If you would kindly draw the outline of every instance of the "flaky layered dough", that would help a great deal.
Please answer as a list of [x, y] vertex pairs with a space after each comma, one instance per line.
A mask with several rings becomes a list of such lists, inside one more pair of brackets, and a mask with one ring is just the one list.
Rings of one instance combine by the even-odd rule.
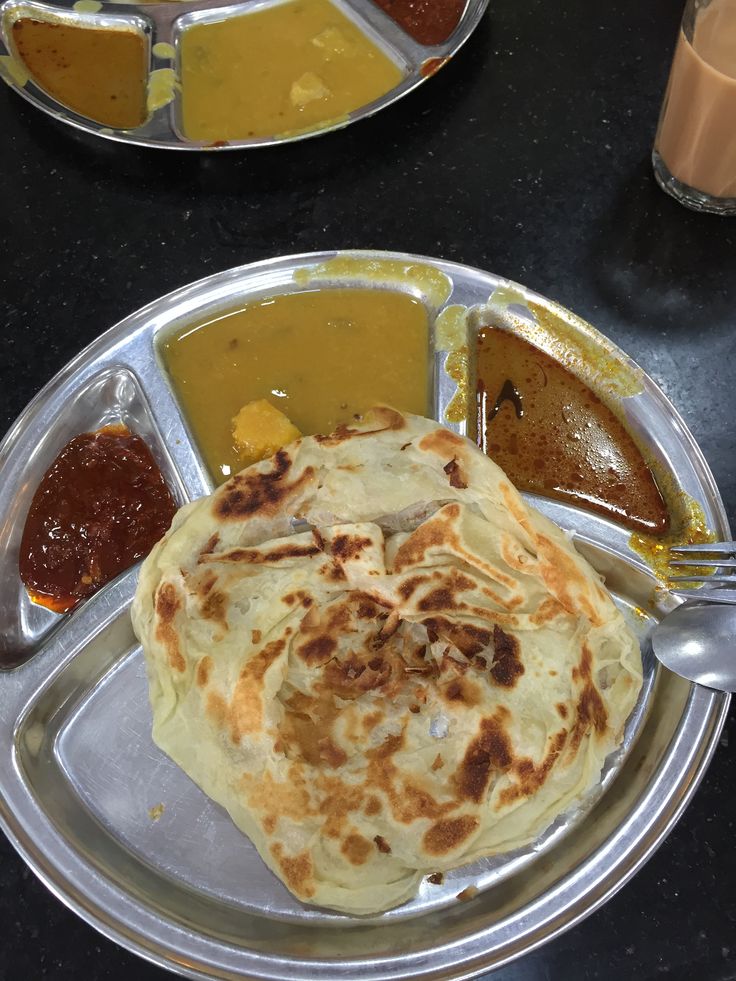
[[230, 480], [212, 495], [184, 508], [143, 566], [133, 609], [134, 627], [145, 649], [154, 719], [153, 739], [250, 836], [264, 860], [300, 900], [355, 914], [382, 911], [413, 896], [423, 876], [529, 843], [597, 781], [606, 755], [617, 746], [642, 682], [638, 643], [595, 574], [558, 528], [525, 504], [499, 468], [468, 441], [427, 420], [379, 407], [360, 424], [325, 437], [304, 438]]

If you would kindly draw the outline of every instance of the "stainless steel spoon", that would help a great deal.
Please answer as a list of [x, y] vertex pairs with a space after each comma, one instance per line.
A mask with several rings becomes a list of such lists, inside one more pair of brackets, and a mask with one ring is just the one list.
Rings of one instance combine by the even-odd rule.
[[652, 648], [659, 661], [672, 671], [689, 680], [713, 689], [729, 692], [736, 692], [736, 605], [730, 604], [688, 602], [666, 615], [651, 633]]

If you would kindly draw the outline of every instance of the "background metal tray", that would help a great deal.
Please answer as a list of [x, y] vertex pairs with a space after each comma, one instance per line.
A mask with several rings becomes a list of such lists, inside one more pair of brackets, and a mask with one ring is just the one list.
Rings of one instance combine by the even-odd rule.
[[[533, 503], [575, 534], [576, 544], [603, 574], [643, 641], [647, 684], [627, 729], [625, 746], [607, 761], [601, 790], [563, 817], [531, 848], [475, 863], [448, 875], [442, 887], [425, 883], [415, 901], [375, 918], [353, 918], [301, 906], [268, 871], [246, 838], [152, 743], [143, 658], [131, 631], [128, 612], [137, 570], [124, 574], [65, 618], [31, 605], [17, 577], [17, 553], [23, 522], [37, 481], [70, 436], [121, 417], [146, 438], [180, 502], [210, 491], [211, 483], [155, 352], [156, 335], [167, 328], [232, 308], [243, 301], [301, 288], [352, 284], [402, 289], [423, 300], [436, 326], [458, 305], [473, 309], [469, 324], [515, 318], [532, 322], [530, 304], [550, 315], [569, 344], [586, 344], [616, 362], [631, 384], [619, 407], [657, 465], [702, 506], [710, 528], [721, 538], [729, 534], [720, 499], [701, 455], [674, 409], [643, 372], [592, 328], [537, 295], [478, 270], [420, 257], [381, 253], [323, 254], [274, 260], [221, 273], [160, 299], [109, 330], [71, 362], [31, 403], [0, 446], [0, 580], [5, 584], [0, 607], [1, 643], [24, 664], [0, 675], [0, 821], [19, 851], [53, 891], [103, 932], [154, 961], [194, 977], [325, 978], [439, 978], [465, 976], [514, 957], [595, 908], [635, 870], [671, 826], [697, 785], [717, 740], [729, 699], [656, 670], [646, 647], [647, 629], [672, 600], [658, 591], [644, 562], [628, 548], [629, 533], [606, 520], [558, 503], [536, 499]], [[435, 359], [434, 408], [441, 421], [456, 385], [445, 373], [446, 351], [439, 349]], [[455, 897], [470, 884], [480, 892], [466, 903]], [[436, 327], [432, 337], [441, 343], [446, 331]]]
[[[177, 88], [170, 86], [171, 100], [154, 110], [142, 126], [128, 130], [110, 128], [78, 114], [56, 101], [30, 80], [22, 85], [0, 57], [0, 77], [23, 97], [48, 114], [72, 126], [101, 137], [142, 146], [186, 150], [223, 150], [274, 145], [312, 137], [341, 128], [360, 119], [370, 116], [401, 98], [435, 74], [462, 46], [479, 23], [490, 0], [467, 0], [462, 19], [445, 44], [430, 46], [420, 44], [401, 29], [396, 22], [371, 0], [330, 0], [352, 20], [401, 68], [403, 77], [399, 84], [378, 99], [327, 125], [318, 126], [306, 132], [212, 144], [186, 139], [181, 124], [181, 97]], [[193, 13], [221, 10], [231, 16], [239, 16], [274, 0], [240, 0], [234, 3], [223, 0], [174, 0], [170, 2], [112, 2], [101, 0], [102, 6], [98, 13], [80, 12], [91, 23], [103, 28], [112, 14], [118, 24], [122, 16], [145, 32], [148, 42], [149, 72], [174, 71], [179, 76], [179, 39], [182, 23], [190, 23]], [[8, 27], [19, 13], [74, 11], [76, 0], [54, 0], [47, 4], [37, 0], [6, 0], [0, 7], [0, 56], [9, 57], [15, 52]], [[174, 58], [157, 56], [154, 45], [173, 45]]]

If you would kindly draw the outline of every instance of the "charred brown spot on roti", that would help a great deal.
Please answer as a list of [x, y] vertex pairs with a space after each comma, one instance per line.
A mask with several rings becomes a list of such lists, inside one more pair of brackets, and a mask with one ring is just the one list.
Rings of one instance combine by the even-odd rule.
[[315, 698], [296, 691], [288, 700], [280, 730], [285, 754], [291, 759], [303, 761], [314, 767], [339, 766], [345, 762], [343, 751], [332, 740], [330, 734], [339, 710], [331, 696]]
[[389, 844], [384, 837], [380, 835], [376, 835], [373, 839], [379, 852], [386, 854], [391, 854], [391, 848]]
[[313, 666], [324, 663], [331, 659], [337, 647], [337, 643], [335, 639], [328, 635], [320, 635], [308, 641], [299, 647], [298, 654], [309, 666]]
[[305, 592], [301, 590], [298, 590], [294, 593], [289, 593], [283, 596], [283, 602], [288, 605], [292, 606], [298, 602], [306, 609], [309, 609], [313, 604], [313, 598]]
[[435, 758], [430, 769], [434, 771], [441, 769], [444, 765], [444, 760], [441, 754], [438, 753]]
[[195, 589], [196, 594], [200, 597], [203, 598], [207, 596], [217, 582], [217, 576], [214, 572], [210, 572], [196, 580]]
[[368, 599], [361, 599], [358, 603], [356, 615], [359, 619], [372, 620], [376, 619], [382, 610], [376, 603]]
[[366, 751], [366, 755], [369, 760], [383, 760], [388, 758], [393, 755], [401, 749], [404, 743], [404, 734], [402, 729], [401, 734], [387, 736], [385, 740], [377, 747]]
[[262, 693], [264, 676], [269, 668], [285, 649], [285, 641], [280, 638], [266, 644], [264, 648], [248, 661], [239, 676], [234, 688], [228, 711], [230, 737], [233, 743], [239, 743], [244, 735], [259, 732], [263, 724], [263, 704]]
[[455, 569], [451, 569], [445, 575], [433, 574], [433, 581], [439, 581], [438, 585], [431, 589], [420, 598], [416, 604], [417, 611], [425, 613], [462, 610], [467, 608], [467, 604], [459, 598], [461, 593], [472, 591], [477, 587], [474, 580]]
[[326, 836], [335, 839], [341, 837], [348, 823], [349, 813], [362, 809], [364, 798], [364, 791], [362, 787], [349, 786], [337, 776], [323, 772], [317, 780], [317, 787], [323, 797], [319, 806], [319, 813], [324, 817], [323, 832]]
[[421, 565], [430, 550], [445, 548], [449, 546], [459, 546], [459, 542], [452, 525], [461, 512], [458, 504], [447, 504], [431, 517], [422, 523], [400, 546], [395, 556], [393, 564], [393, 571], [401, 572], [404, 568]]
[[455, 609], [462, 605], [457, 602], [455, 595], [449, 587], [439, 587], [426, 594], [418, 603], [418, 609], [423, 612], [437, 611], [442, 610]]
[[208, 683], [213, 666], [213, 659], [208, 655], [204, 655], [198, 663], [196, 673], [196, 684], [200, 687], [205, 687]]
[[419, 818], [435, 821], [445, 816], [457, 807], [457, 802], [439, 803], [429, 791], [409, 779], [403, 778], [393, 758], [403, 745], [404, 735], [403, 730], [401, 736], [388, 736], [381, 746], [366, 751], [365, 755], [368, 761], [368, 770], [365, 784], [366, 788], [381, 791], [390, 809], [393, 819], [403, 824], [410, 825]]
[[178, 635], [174, 625], [174, 620], [181, 605], [176, 589], [173, 584], [164, 582], [157, 591], [155, 602], [155, 611], [157, 616], [156, 633], [156, 638], [165, 649], [170, 666], [182, 674], [186, 669], [186, 662], [180, 650], [179, 645]]
[[240, 785], [246, 796], [247, 802], [256, 812], [272, 816], [276, 819], [283, 817], [295, 821], [302, 821], [305, 817], [313, 816], [317, 813], [311, 801], [307, 783], [297, 767], [290, 763], [284, 780], [277, 781], [267, 772], [255, 775], [246, 770], [241, 779]]
[[271, 458], [272, 466], [270, 470], [263, 472], [255, 471], [251, 468], [234, 477], [215, 495], [214, 508], [216, 518], [227, 520], [240, 520], [258, 514], [264, 517], [275, 516], [284, 506], [286, 501], [293, 497], [315, 477], [313, 467], [306, 467], [301, 475], [291, 483], [286, 479], [292, 464], [291, 458], [287, 452], [281, 449]]
[[356, 429], [344, 424], [338, 425], [332, 434], [314, 436], [315, 441], [323, 445], [332, 446], [337, 446], [354, 438], [358, 439], [373, 436], [383, 432], [400, 430], [407, 427], [407, 420], [401, 413], [387, 406], [379, 406], [372, 409], [370, 419], [366, 420], [371, 424], [376, 423], [376, 428], [366, 429]]
[[209, 692], [206, 697], [205, 710], [206, 714], [217, 729], [221, 729], [226, 726], [228, 713], [228, 708], [226, 700], [218, 692]]
[[335, 744], [330, 737], [326, 736], [319, 740], [318, 744], [320, 760], [328, 766], [332, 768], [337, 768], [343, 765], [347, 760], [347, 755], [344, 750]]
[[379, 647], [383, 646], [396, 632], [401, 622], [400, 616], [398, 610], [392, 610], [382, 625], [375, 640], [377, 641], [374, 646]]
[[282, 847], [278, 842], [271, 846], [271, 852], [275, 859], [288, 886], [298, 897], [309, 899], [313, 897], [315, 893], [313, 864], [309, 853], [305, 851], [295, 856], [285, 856]]
[[347, 581], [347, 576], [342, 566], [339, 562], [335, 561], [322, 566], [319, 571], [323, 577], [332, 582], [343, 582]]
[[225, 563], [245, 563], [256, 564], [265, 563], [269, 564], [288, 559], [307, 557], [312, 557], [320, 553], [320, 549], [313, 543], [293, 543], [287, 541], [276, 547], [266, 551], [262, 551], [255, 548], [238, 548], [232, 549], [226, 553], [221, 553], [214, 557], [214, 561]]
[[576, 706], [576, 720], [571, 735], [570, 746], [571, 754], [577, 752], [582, 739], [587, 732], [594, 731], [599, 737], [606, 733], [608, 722], [608, 715], [602, 698], [592, 679], [592, 655], [587, 645], [583, 644], [580, 661], [577, 667], [572, 670], [573, 679], [579, 683], [580, 689]]
[[255, 646], [261, 643], [262, 637], [262, 631], [258, 629], [253, 629], [251, 632], [251, 643]]
[[383, 688], [392, 680], [396, 680], [395, 673], [401, 671], [401, 663], [399, 658], [370, 657], [370, 651], [359, 654], [351, 653], [342, 660], [332, 659], [325, 666], [322, 676], [326, 687], [333, 693], [344, 700], [354, 700], [368, 692]]
[[464, 815], [458, 817], [443, 819], [436, 822], [425, 834], [422, 841], [425, 851], [432, 855], [444, 855], [460, 847], [477, 828], [479, 824], [479, 819], [471, 815]]
[[481, 694], [478, 686], [463, 678], [456, 678], [448, 683], [441, 693], [444, 699], [449, 702], [459, 704], [469, 708], [473, 707], [479, 703], [481, 699]]
[[213, 589], [206, 597], [200, 608], [202, 619], [211, 620], [225, 626], [227, 625], [227, 614], [228, 598], [225, 594], [218, 590]]
[[547, 597], [542, 601], [537, 609], [530, 617], [532, 623], [536, 625], [542, 625], [550, 623], [558, 617], [565, 614], [565, 609], [557, 600], [552, 597]]
[[393, 795], [391, 801], [394, 817], [403, 823], [410, 824], [419, 818], [433, 818], [454, 809], [456, 805], [453, 803], [442, 805], [425, 789], [416, 785], [410, 781], [404, 781], [398, 793]]
[[519, 799], [530, 798], [541, 789], [564, 747], [568, 734], [565, 728], [556, 733], [548, 740], [549, 746], [542, 761], [536, 765], [531, 759], [525, 758], [516, 761], [511, 768], [518, 781], [499, 793], [499, 806], [505, 806]]
[[464, 438], [444, 428], [438, 428], [422, 437], [419, 443], [419, 447], [421, 450], [435, 453], [440, 456], [444, 457], [456, 455], [459, 451], [465, 449], [466, 442]]
[[368, 816], [374, 816], [380, 813], [382, 809], [381, 801], [375, 796], [370, 796], [366, 802], [364, 812]]
[[556, 706], [557, 711], [561, 718], [566, 719], [568, 716], [568, 710], [567, 706], [563, 703], [558, 703]]
[[408, 578], [401, 582], [398, 588], [398, 591], [403, 600], [408, 600], [416, 590], [418, 588], [427, 582], [426, 577], [420, 576], [414, 576]]
[[161, 623], [170, 624], [173, 620], [177, 612], [180, 608], [180, 602], [175, 587], [170, 583], [164, 583], [160, 587], [156, 596], [156, 613]]
[[200, 553], [200, 557], [211, 554], [215, 551], [220, 541], [220, 537], [218, 533], [214, 533], [208, 540]]
[[593, 626], [599, 626], [603, 622], [599, 606], [600, 594], [596, 589], [596, 602], [591, 601], [589, 590], [594, 586], [585, 575], [575, 559], [545, 536], [540, 534], [536, 536], [538, 556], [543, 577], [549, 589], [566, 611], [573, 613], [583, 613]]
[[313, 605], [302, 619], [299, 628], [299, 635], [294, 644], [294, 653], [310, 667], [316, 667], [326, 663], [334, 656], [338, 646], [338, 640], [350, 627], [351, 614], [349, 605], [343, 601], [334, 603], [321, 612]]
[[435, 635], [435, 640], [441, 638], [452, 644], [462, 654], [470, 660], [482, 651], [488, 648], [492, 636], [490, 630], [467, 623], [453, 622], [441, 617], [433, 617], [422, 620], [424, 626]]
[[375, 710], [377, 711], [370, 712], [363, 716], [362, 721], [362, 727], [367, 733], [373, 729], [383, 721], [385, 717], [385, 713], [380, 710]]
[[343, 562], [352, 560], [358, 557], [364, 550], [372, 545], [372, 539], [356, 535], [342, 534], [338, 534], [333, 540], [330, 546], [330, 551], [333, 556]]
[[494, 716], [482, 718], [478, 734], [467, 747], [464, 757], [454, 777], [456, 791], [461, 799], [469, 799], [479, 804], [484, 797], [492, 775], [496, 771], [504, 772], [509, 769], [513, 762], [513, 755], [511, 743], [502, 721], [503, 713], [497, 712]]
[[493, 641], [495, 656], [490, 671], [491, 676], [496, 684], [502, 687], [513, 688], [520, 676], [524, 674], [525, 669], [520, 659], [520, 646], [518, 640], [504, 631], [496, 624], [493, 631]]
[[459, 489], [466, 489], [468, 485], [455, 456], [443, 468], [444, 472], [448, 475], [450, 486]]
[[341, 847], [341, 852], [351, 864], [356, 866], [365, 864], [372, 852], [372, 846], [370, 841], [358, 833], [352, 833], [345, 838]]

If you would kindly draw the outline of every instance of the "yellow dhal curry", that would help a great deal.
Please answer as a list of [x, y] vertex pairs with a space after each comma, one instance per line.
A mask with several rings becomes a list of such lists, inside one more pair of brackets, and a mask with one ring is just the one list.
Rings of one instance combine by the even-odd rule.
[[183, 129], [189, 139], [215, 142], [275, 136], [313, 128], [338, 119], [380, 97], [400, 82], [403, 72], [356, 25], [327, 0], [292, 0], [250, 13], [217, 21], [196, 24], [182, 32], [180, 47]]
[[338, 424], [350, 422], [375, 404], [384, 403], [424, 416], [429, 410], [429, 321], [425, 306], [412, 296], [393, 290], [342, 288], [285, 294], [250, 304], [212, 320], [180, 328], [163, 336], [159, 351], [200, 450], [214, 479], [219, 483], [253, 461], [252, 449], [259, 435], [250, 424], [246, 436], [243, 424], [261, 420], [271, 436], [274, 415], [259, 404], [242, 413], [244, 405], [264, 399], [288, 418], [279, 424], [288, 443], [297, 431], [305, 435], [331, 432]]

